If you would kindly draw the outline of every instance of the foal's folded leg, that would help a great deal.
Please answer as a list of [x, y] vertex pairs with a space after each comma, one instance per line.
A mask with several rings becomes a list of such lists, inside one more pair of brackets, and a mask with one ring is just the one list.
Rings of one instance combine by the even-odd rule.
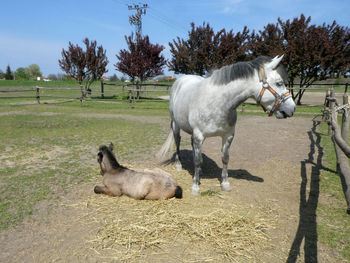
[[95, 186], [94, 191], [97, 194], [104, 194], [112, 196], [117, 196], [111, 192], [107, 187], [99, 186]]

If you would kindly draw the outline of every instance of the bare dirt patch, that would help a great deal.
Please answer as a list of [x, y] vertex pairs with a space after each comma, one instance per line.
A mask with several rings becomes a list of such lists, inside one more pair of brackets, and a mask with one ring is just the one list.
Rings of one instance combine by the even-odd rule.
[[[201, 188], [201, 192], [212, 191], [214, 195], [192, 197], [189, 193], [193, 171], [191, 151], [187, 145], [181, 152], [184, 170], [177, 173], [171, 165], [163, 168], [174, 174], [184, 191], [184, 199], [163, 202], [135, 201], [126, 197], [112, 198], [94, 195], [93, 186], [101, 181], [96, 164], [96, 176], [91, 183], [71, 188], [71, 191], [49, 210], [40, 209], [37, 213], [15, 229], [10, 229], [2, 232], [0, 239], [1, 252], [0, 262], [119, 262], [123, 259], [127, 262], [309, 262], [342, 262], [338, 255], [317, 241], [317, 227], [316, 210], [319, 194], [318, 184], [322, 153], [315, 128], [316, 123], [310, 118], [293, 118], [286, 120], [277, 120], [273, 118], [250, 116], [240, 116], [237, 124], [236, 135], [230, 150], [229, 179], [233, 191], [221, 194], [218, 178], [221, 172], [220, 138], [208, 138], [203, 147], [204, 164]], [[155, 244], [148, 243], [147, 239], [137, 239], [141, 246], [133, 243], [133, 235], [125, 245], [117, 239], [119, 230], [127, 236], [126, 230], [133, 234], [130, 224], [138, 225], [141, 231], [150, 226], [142, 223], [148, 220], [141, 215], [158, 216], [159, 222], [165, 218], [171, 223], [179, 212], [185, 219], [194, 216], [200, 217], [198, 229], [193, 225], [181, 228], [176, 227], [169, 237], [158, 235]], [[251, 237], [257, 235], [256, 239], [248, 240], [243, 249], [225, 244], [226, 251], [234, 251], [228, 255], [220, 247], [220, 240], [226, 231], [219, 232], [217, 228], [206, 216], [217, 215], [218, 211], [223, 211], [222, 217], [233, 218], [245, 218], [247, 223], [237, 228], [237, 237]], [[140, 163], [130, 165], [141, 168], [152, 167], [155, 163]], [[191, 240], [189, 229], [200, 233]], [[212, 234], [218, 238], [212, 240], [207, 232], [212, 228]], [[131, 117], [135, 120], [143, 121], [148, 117]], [[165, 215], [166, 211], [171, 211], [172, 218]], [[234, 244], [235, 233], [229, 232], [232, 239]], [[200, 232], [201, 226], [206, 224], [206, 229]], [[224, 229], [227, 221], [220, 221]], [[184, 135], [182, 140], [189, 140], [188, 136]], [[244, 235], [239, 235], [240, 229]]]

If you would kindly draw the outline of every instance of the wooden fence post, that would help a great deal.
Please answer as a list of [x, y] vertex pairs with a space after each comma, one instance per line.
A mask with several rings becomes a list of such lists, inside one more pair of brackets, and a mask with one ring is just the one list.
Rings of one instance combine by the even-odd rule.
[[39, 105], [40, 103], [40, 88], [38, 87], [36, 87], [36, 98]]
[[350, 169], [349, 160], [350, 152], [349, 147], [347, 143], [348, 140], [349, 124], [350, 121], [348, 117], [349, 109], [349, 101], [348, 97], [347, 92], [344, 93], [343, 100], [343, 104], [341, 110], [343, 111], [341, 132], [339, 130], [337, 116], [337, 109], [335, 109], [334, 104], [335, 102], [334, 91], [333, 89], [331, 93], [330, 104], [330, 108], [331, 118], [330, 116], [329, 126], [331, 126], [332, 132], [332, 140], [334, 144], [337, 160], [337, 172], [341, 180], [342, 186], [346, 201], [347, 205], [347, 213], [350, 214]]
[[[329, 115], [327, 113], [327, 108], [329, 108], [329, 99], [328, 101], [330, 94], [330, 89], [327, 89], [326, 94], [325, 100], [324, 102], [323, 109], [322, 122], [324, 122], [328, 119]], [[329, 126], [328, 129], [328, 135], [332, 135], [330, 133]]]
[[132, 90], [129, 89], [128, 93], [129, 105], [130, 108], [133, 108], [132, 102], [133, 102], [132, 94]]
[[[328, 104], [331, 115], [330, 119], [331, 117], [332, 119], [334, 107], [334, 101], [329, 101], [329, 104]], [[334, 89], [329, 89], [329, 97], [327, 98], [334, 98], [335, 96]], [[333, 132], [332, 133], [332, 128], [329, 124], [328, 129], [328, 135], [331, 136], [332, 136]]]
[[80, 102], [82, 107], [82, 103], [84, 99], [85, 95], [83, 88], [83, 85], [80, 84], [81, 95]]
[[103, 100], [104, 96], [104, 83], [102, 78], [101, 80], [101, 97]]
[[244, 113], [245, 111], [245, 103], [240, 104], [242, 105], [241, 112]]

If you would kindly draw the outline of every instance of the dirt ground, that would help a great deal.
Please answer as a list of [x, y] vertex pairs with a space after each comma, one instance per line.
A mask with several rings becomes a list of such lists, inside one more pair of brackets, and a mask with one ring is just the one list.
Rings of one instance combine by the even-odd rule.
[[[318, 201], [323, 198], [319, 190], [319, 173], [322, 162], [323, 151], [319, 144], [316, 128], [317, 122], [311, 118], [293, 118], [282, 120], [258, 116], [240, 116], [237, 123], [236, 134], [230, 150], [229, 175], [232, 191], [221, 195], [226, 207], [237, 206], [250, 213], [266, 211], [262, 218], [275, 223], [265, 231], [272, 246], [266, 249], [252, 247], [254, 258], [243, 262], [341, 262], [339, 255], [317, 241], [317, 223], [316, 210]], [[29, 218], [19, 227], [2, 232], [0, 239], [0, 262], [119, 262], [118, 258], [113, 258], [107, 248], [102, 253], [90, 245], [96, 238], [100, 226], [106, 223], [99, 220], [99, 214], [94, 215], [95, 207], [89, 205], [90, 200], [98, 198], [92, 191], [95, 184], [100, 182], [101, 178], [97, 175], [93, 182], [74, 188], [56, 204], [40, 203], [36, 214]], [[220, 189], [218, 180], [221, 170], [220, 138], [208, 138], [203, 145], [204, 162], [201, 189]], [[202, 262], [189, 254], [179, 259], [178, 254], [184, 249], [180, 239], [168, 247], [163, 249], [163, 254], [148, 254], [142, 259], [130, 259], [125, 261], [135, 262]], [[188, 176], [178, 180], [184, 191], [183, 201], [187, 208], [196, 207], [196, 198], [190, 197], [189, 193], [193, 171], [191, 151], [188, 146], [182, 149], [183, 166]], [[216, 257], [213, 250], [210, 262], [221, 262], [222, 257]], [[155, 166], [157, 163], [138, 163], [139, 167]], [[160, 122], [168, 127], [168, 122], [163, 118], [159, 118]], [[189, 145], [189, 136], [183, 134], [183, 138]], [[173, 169], [171, 164], [164, 169]], [[87, 206], [81, 207], [82, 202]]]

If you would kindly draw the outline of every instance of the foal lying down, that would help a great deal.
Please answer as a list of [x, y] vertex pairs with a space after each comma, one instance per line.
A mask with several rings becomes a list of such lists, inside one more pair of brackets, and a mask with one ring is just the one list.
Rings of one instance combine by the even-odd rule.
[[104, 194], [112, 196], [117, 196], [126, 195], [135, 199], [162, 200], [171, 198], [175, 196], [177, 198], [182, 198], [182, 190], [180, 186], [178, 186], [172, 175], [158, 168], [151, 170], [144, 170], [130, 169], [119, 165], [113, 152], [113, 144], [111, 143], [108, 147], [104, 145], [99, 147], [99, 151], [97, 155], [97, 160], [100, 166], [104, 186], [95, 186], [94, 191], [97, 194]]

